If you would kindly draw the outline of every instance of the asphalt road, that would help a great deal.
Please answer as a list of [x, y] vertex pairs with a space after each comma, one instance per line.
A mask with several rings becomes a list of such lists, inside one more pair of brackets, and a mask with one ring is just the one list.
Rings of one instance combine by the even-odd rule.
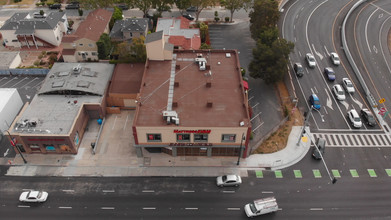
[[[362, 95], [362, 90], [354, 76], [349, 64], [341, 47], [340, 34], [340, 27], [347, 12], [354, 2], [346, 0], [342, 1], [314, 1], [310, 2], [302, 1], [292, 1], [285, 5], [280, 26], [284, 38], [295, 43], [295, 47], [294, 52], [290, 55], [291, 63], [300, 62], [305, 68], [305, 75], [298, 79], [292, 70], [292, 73], [299, 97], [299, 108], [304, 112], [309, 109], [307, 100], [312, 93], [317, 94], [321, 101], [322, 107], [319, 112], [314, 111], [311, 120], [311, 130], [320, 131], [324, 131], [353, 130], [352, 126], [346, 116], [348, 111], [353, 108], [358, 111], [362, 108], [367, 106], [365, 96]], [[337, 83], [341, 83], [344, 77], [351, 78], [356, 86], [357, 92], [352, 95], [348, 94], [346, 101], [337, 101], [331, 90], [333, 85]], [[332, 67], [336, 73], [336, 82], [329, 82], [323, 72], [324, 67]], [[315, 57], [317, 64], [314, 69], [310, 69], [307, 65], [305, 58], [305, 53], [312, 53]], [[342, 65], [338, 66], [333, 66], [328, 55], [333, 51], [338, 53], [342, 61]], [[363, 131], [368, 130], [379, 129], [379, 127], [372, 128], [364, 126], [360, 129]]]

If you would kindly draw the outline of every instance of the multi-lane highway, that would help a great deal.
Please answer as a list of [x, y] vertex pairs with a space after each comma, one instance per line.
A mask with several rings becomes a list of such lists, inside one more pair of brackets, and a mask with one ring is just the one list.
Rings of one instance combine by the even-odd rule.
[[[298, 95], [301, 108], [303, 111], [307, 111], [309, 107], [307, 103], [308, 97], [312, 94], [317, 94], [323, 107], [318, 112], [314, 111], [311, 125], [311, 129], [315, 131], [328, 132], [352, 131], [357, 132], [353, 127], [347, 116], [348, 110], [355, 109], [358, 113], [363, 108], [371, 109], [371, 105], [367, 103], [366, 95], [354, 72], [346, 58], [345, 53], [342, 47], [341, 36], [341, 27], [344, 19], [348, 11], [356, 1], [291, 1], [284, 6], [280, 27], [284, 38], [295, 43], [295, 49], [290, 58], [292, 64], [298, 62], [302, 63], [305, 68], [305, 73], [303, 77], [299, 78], [292, 72]], [[331, 90], [333, 85], [340, 84], [345, 77], [352, 80], [356, 88], [356, 92], [352, 94], [346, 93], [347, 97], [345, 101], [338, 101], [335, 97]], [[336, 78], [335, 82], [330, 82], [324, 74], [324, 67], [332, 67], [336, 73]], [[314, 69], [309, 68], [305, 60], [305, 53], [312, 53], [315, 57], [317, 64]], [[340, 66], [334, 66], [330, 59], [330, 52], [335, 52], [339, 54], [342, 62]], [[381, 132], [381, 128], [378, 125], [373, 128], [364, 124], [359, 132]], [[390, 4], [385, 1], [379, 1], [379, 6], [370, 6], [377, 8], [377, 11], [385, 13]], [[357, 26], [365, 26], [366, 20], [362, 19], [357, 23], [347, 23], [347, 27], [353, 29]], [[348, 31], [347, 41], [354, 43], [358, 37], [352, 34]], [[383, 34], [387, 26], [385, 21], [380, 27]], [[361, 37], [365, 36], [364, 32], [359, 34]], [[359, 62], [364, 65], [365, 59]], [[381, 82], [382, 76], [378, 76]], [[371, 87], [376, 88], [377, 84]]]

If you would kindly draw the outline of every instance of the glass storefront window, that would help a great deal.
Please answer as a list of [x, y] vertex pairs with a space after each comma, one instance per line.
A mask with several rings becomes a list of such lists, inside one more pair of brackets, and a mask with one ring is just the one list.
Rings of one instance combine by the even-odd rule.
[[147, 141], [150, 142], [161, 142], [161, 134], [147, 134]]
[[208, 134], [194, 134], [194, 142], [207, 142], [208, 140]]
[[235, 142], [236, 140], [236, 135], [234, 134], [223, 134], [222, 137], [222, 142]]
[[190, 142], [190, 134], [177, 134], [177, 142]]
[[32, 152], [41, 152], [40, 146], [37, 144], [32, 144], [29, 146]]

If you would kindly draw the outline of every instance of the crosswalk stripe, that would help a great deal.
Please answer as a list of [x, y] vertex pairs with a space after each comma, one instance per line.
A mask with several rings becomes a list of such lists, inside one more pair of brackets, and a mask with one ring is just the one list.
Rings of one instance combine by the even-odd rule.
[[322, 177], [320, 171], [318, 169], [314, 169], [313, 172], [315, 178], [321, 178]]
[[302, 175], [300, 170], [293, 170], [294, 172], [295, 178], [302, 178]]
[[258, 178], [263, 178], [263, 174], [262, 170], [257, 170], [259, 171], [255, 171], [257, 179]]
[[389, 177], [391, 177], [391, 169], [385, 169], [386, 172]]
[[322, 138], [326, 139], [327, 146], [332, 147], [391, 147], [391, 137], [386, 134], [375, 133], [369, 134], [345, 134], [325, 133], [312, 133], [314, 139]]
[[337, 178], [340, 178], [341, 176], [338, 170], [333, 169], [332, 172], [333, 176]]
[[275, 177], [278, 178], [283, 178], [282, 171], [280, 170], [276, 170], [275, 173]]
[[355, 178], [359, 177], [358, 173], [357, 173], [356, 169], [350, 169], [350, 172], [353, 178], [354, 176]]
[[374, 169], [367, 169], [368, 173], [369, 173], [370, 177], [377, 177], [376, 173]]

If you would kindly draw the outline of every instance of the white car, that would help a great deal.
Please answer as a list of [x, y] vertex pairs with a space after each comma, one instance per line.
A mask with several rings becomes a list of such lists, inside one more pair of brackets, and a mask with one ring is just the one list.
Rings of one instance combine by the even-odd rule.
[[226, 186], [239, 186], [242, 182], [241, 177], [237, 175], [225, 175], [217, 177], [216, 182], [217, 186], [221, 187]]
[[342, 81], [343, 86], [348, 93], [354, 93], [355, 91], [355, 89], [353, 83], [347, 78], [343, 78]]
[[340, 59], [337, 53], [333, 52], [330, 54], [330, 58], [333, 64], [337, 66], [340, 65]]
[[307, 53], [306, 56], [306, 60], [310, 68], [315, 68], [316, 64], [315, 58], [314, 57], [311, 53]]
[[362, 123], [361, 119], [359, 115], [355, 109], [353, 109], [348, 112], [348, 117], [353, 126], [353, 127], [357, 128], [361, 128], [362, 127]]
[[45, 202], [47, 200], [48, 194], [47, 192], [43, 191], [39, 191], [29, 190], [31, 191], [22, 192], [22, 193], [19, 198], [19, 201], [24, 202]]
[[335, 84], [337, 85], [334, 85], [332, 90], [334, 94], [338, 100], [342, 101], [346, 99], [345, 93], [341, 85], [339, 84]]

